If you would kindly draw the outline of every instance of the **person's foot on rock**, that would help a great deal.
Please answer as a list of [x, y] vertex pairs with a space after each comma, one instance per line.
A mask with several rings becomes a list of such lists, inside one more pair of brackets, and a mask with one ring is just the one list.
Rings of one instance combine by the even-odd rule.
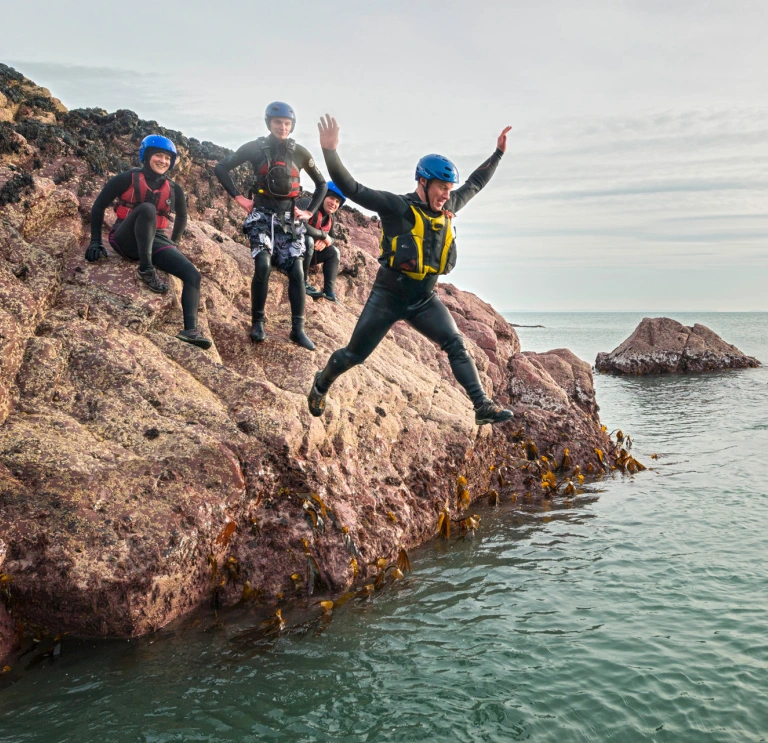
[[321, 295], [324, 298], [332, 302], [336, 303], [339, 301], [338, 300], [334, 292], [326, 290], [324, 290]]
[[152, 291], [156, 293], [167, 293], [169, 288], [167, 284], [162, 281], [153, 266], [145, 270], [137, 269], [137, 273], [142, 280], [148, 287]]
[[321, 393], [317, 387], [317, 382], [322, 372], [318, 371], [314, 377], [312, 386], [307, 398], [309, 410], [314, 417], [318, 417], [322, 415], [325, 409], [327, 390], [325, 393]]
[[264, 322], [263, 320], [259, 321], [254, 321], [251, 327], [250, 336], [251, 341], [256, 343], [264, 341], [265, 337]]
[[313, 342], [308, 338], [304, 331], [304, 317], [294, 317], [292, 321], [292, 329], [289, 336], [290, 340], [300, 346], [309, 350], [314, 350], [315, 346]]
[[307, 295], [314, 299], [322, 297], [323, 293], [319, 290], [305, 281], [305, 291]]
[[199, 329], [195, 328], [196, 329], [181, 330], [176, 336], [177, 339], [191, 344], [207, 350], [212, 346], [212, 340], [205, 337]]
[[479, 425], [500, 423], [511, 419], [515, 416], [511, 410], [505, 409], [491, 400], [487, 398], [482, 404], [475, 408], [475, 425]]

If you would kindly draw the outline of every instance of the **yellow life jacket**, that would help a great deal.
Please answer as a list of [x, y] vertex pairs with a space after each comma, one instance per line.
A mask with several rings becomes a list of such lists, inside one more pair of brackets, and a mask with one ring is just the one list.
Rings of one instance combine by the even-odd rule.
[[392, 237], [385, 234], [382, 229], [379, 263], [399, 271], [416, 280], [422, 280], [431, 274], [448, 274], [456, 264], [456, 244], [450, 217], [444, 214], [432, 218], [412, 202], [410, 205], [414, 215], [414, 225], [408, 233]]

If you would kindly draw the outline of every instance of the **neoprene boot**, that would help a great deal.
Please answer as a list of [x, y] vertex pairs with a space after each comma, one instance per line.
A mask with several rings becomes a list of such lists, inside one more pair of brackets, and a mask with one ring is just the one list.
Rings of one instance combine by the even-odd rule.
[[179, 332], [176, 336], [176, 338], [187, 343], [197, 346], [203, 349], [207, 349], [211, 347], [212, 341], [204, 336], [202, 332], [196, 328], [194, 329], [186, 329]]
[[251, 327], [250, 334], [250, 338], [252, 342], [260, 342], [264, 341], [265, 337], [264, 324], [264, 320], [262, 319], [260, 320], [254, 320]]
[[304, 331], [304, 316], [294, 316], [292, 319], [292, 329], [289, 338], [296, 344], [309, 350], [314, 350], [315, 347], [313, 342], [307, 337]]

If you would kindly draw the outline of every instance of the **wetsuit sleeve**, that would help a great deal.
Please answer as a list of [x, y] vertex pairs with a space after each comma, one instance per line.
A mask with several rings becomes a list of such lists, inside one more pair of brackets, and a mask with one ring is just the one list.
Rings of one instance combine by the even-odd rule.
[[323, 231], [311, 225], [306, 224], [306, 234], [316, 240], [320, 239], [324, 239], [328, 236]]
[[301, 166], [310, 177], [315, 184], [315, 189], [307, 210], [315, 214], [322, 204], [327, 192], [327, 185], [325, 179], [311, 155], [304, 147], [297, 145], [296, 149]]
[[503, 155], [500, 149], [496, 149], [492, 156], [479, 166], [469, 177], [451, 196], [445, 207], [448, 210], [455, 213], [465, 206], [481, 189], [487, 185], [497, 168]]
[[229, 173], [237, 167], [249, 161], [253, 162], [259, 160], [261, 153], [256, 140], [243, 145], [236, 151], [227, 156], [215, 166], [214, 171], [220, 183], [231, 197], [235, 197], [241, 195], [235, 185]]
[[365, 208], [377, 212], [383, 221], [390, 219], [397, 219], [401, 220], [411, 213], [409, 204], [402, 197], [392, 193], [384, 191], [373, 190], [357, 182], [342, 164], [337, 151], [324, 149], [323, 152], [325, 160], [331, 179], [340, 189], [347, 198]]
[[101, 242], [103, 238], [101, 234], [105, 210], [131, 186], [132, 182], [132, 173], [128, 171], [117, 175], [109, 180], [95, 200], [92, 207], [91, 214], [91, 240]]
[[175, 191], [174, 202], [175, 213], [171, 240], [175, 245], [183, 235], [187, 222], [188, 213], [187, 210], [187, 204], [184, 192], [181, 186], [174, 182]]

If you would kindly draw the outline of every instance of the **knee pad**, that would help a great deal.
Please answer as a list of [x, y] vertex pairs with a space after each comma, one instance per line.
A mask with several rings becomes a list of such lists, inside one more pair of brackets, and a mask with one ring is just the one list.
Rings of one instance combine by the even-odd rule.
[[457, 333], [444, 342], [441, 347], [443, 351], [447, 353], [450, 360], [461, 360], [470, 358], [467, 350], [463, 336]]
[[270, 262], [271, 258], [268, 251], [264, 250], [258, 253], [254, 259], [255, 276], [259, 281], [263, 281], [267, 279], [271, 271], [271, 267]]

